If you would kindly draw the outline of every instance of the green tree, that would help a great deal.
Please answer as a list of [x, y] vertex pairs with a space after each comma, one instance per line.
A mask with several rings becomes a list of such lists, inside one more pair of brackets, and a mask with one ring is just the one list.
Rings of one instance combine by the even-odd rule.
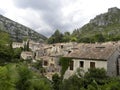
[[16, 84], [16, 88], [19, 90], [32, 90], [30, 89], [32, 85], [30, 81], [32, 79], [33, 75], [33, 73], [26, 67], [28, 66], [25, 66], [21, 64], [22, 65], [18, 65], [17, 68], [17, 69], [19, 76], [19, 80]]
[[53, 89], [56, 90], [61, 90], [59, 89], [60, 87], [61, 80], [58, 74], [57, 73], [52, 76], [53, 85]]
[[68, 69], [69, 65], [69, 64], [71, 60], [70, 58], [61, 57], [60, 60], [60, 65], [62, 66], [61, 73], [61, 78], [63, 79], [64, 74], [67, 69]]
[[104, 38], [103, 34], [99, 33], [100, 34], [96, 34], [95, 37], [95, 41], [100, 42], [105, 42], [105, 36]]
[[20, 59], [20, 56], [23, 49], [21, 48], [16, 48], [12, 50], [14, 51], [13, 58], [16, 59], [14, 58]]
[[63, 36], [63, 42], [70, 42], [70, 40], [71, 36], [69, 32], [65, 32]]
[[25, 41], [24, 45], [24, 49], [22, 50], [26, 51], [30, 51], [29, 44], [29, 40], [28, 40], [26, 41]]
[[29, 41], [28, 39], [26, 46], [26, 51], [30, 51], [29, 45]]
[[8, 62], [11, 62], [12, 60], [13, 54], [10, 48], [11, 47], [0, 45], [0, 64], [4, 64]]
[[47, 41], [49, 44], [56, 43], [63, 42], [63, 34], [58, 30], [57, 29], [54, 33]]
[[16, 82], [18, 81], [17, 74], [15, 66], [16, 65], [10, 64], [9, 65], [3, 66], [0, 67], [0, 90], [16, 90], [15, 85], [16, 87]]
[[52, 90], [52, 86], [50, 81], [46, 78], [30, 70], [27, 66], [27, 65], [20, 63], [14, 64], [10, 64], [10, 63], [4, 66], [0, 66], [0, 90]]
[[9, 45], [11, 41], [10, 36], [9, 34], [5, 32], [0, 30], [0, 45]]
[[91, 83], [94, 79], [98, 84], [102, 84], [106, 83], [106, 79], [109, 77], [106, 76], [106, 72], [104, 68], [92, 68], [88, 69], [88, 72], [86, 72], [84, 77], [86, 77], [84, 78], [88, 80], [88, 83]]
[[[84, 81], [83, 80], [85, 79], [81, 78], [80, 78], [76, 75], [71, 76], [70, 78], [63, 80], [62, 84], [60, 88], [60, 90], [79, 90], [83, 90], [84, 85]], [[83, 89], [81, 89], [81, 88], [82, 88]]]
[[43, 77], [42, 77], [36, 73], [35, 73], [29, 69], [26, 65], [22, 64], [18, 64], [17, 67], [18, 74], [19, 76], [19, 80], [16, 84], [16, 86], [17, 90], [51, 90], [52, 89], [51, 86], [52, 88], [51, 84], [48, 79], [47, 79]]

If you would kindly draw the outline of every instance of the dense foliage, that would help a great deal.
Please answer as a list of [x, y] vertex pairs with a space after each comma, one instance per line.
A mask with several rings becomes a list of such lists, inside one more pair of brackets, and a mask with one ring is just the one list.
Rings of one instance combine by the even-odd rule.
[[17, 63], [19, 64], [10, 64], [3, 66], [0, 67], [0, 90], [52, 90], [51, 86], [50, 81], [43, 77], [39, 75], [38, 75], [32, 71], [27, 67], [28, 66], [23, 64]]
[[12, 47], [12, 40], [11, 42], [10, 37], [8, 33], [1, 31], [0, 32], [0, 39], [1, 37], [0, 42], [0, 65], [3, 65], [9, 63], [7, 62], [11, 62], [18, 61], [20, 59], [20, 55], [23, 49], [22, 48], [18, 48], [14, 49]]
[[59, 75], [56, 73], [52, 76], [52, 80], [53, 88], [55, 90], [60, 90], [61, 79]]
[[13, 55], [13, 51], [10, 44], [11, 44], [11, 41], [9, 37], [9, 34], [2, 31], [0, 31], [0, 64], [2, 64], [6, 62], [10, 62], [12, 59]]
[[60, 60], [60, 65], [62, 66], [61, 73], [61, 74], [62, 79], [64, 75], [66, 70], [68, 69], [71, 59], [69, 58], [61, 57]]
[[69, 42], [71, 41], [71, 36], [69, 32], [65, 32], [63, 35], [59, 30], [56, 30], [52, 36], [47, 40], [47, 43], [51, 44], [54, 43]]
[[[70, 42], [86, 43], [90, 43], [101, 42], [112, 41], [116, 41], [120, 40], [120, 34], [118, 32], [114, 31], [114, 33], [110, 33], [113, 32], [113, 31], [108, 30], [110, 31], [101, 31], [103, 32], [99, 31], [86, 30], [82, 29], [84, 30], [79, 29], [77, 29], [74, 31], [73, 32], [71, 35], [69, 32], [65, 32], [64, 34], [60, 33], [59, 29], [58, 31], [57, 29], [54, 34], [47, 40], [47, 43], [51, 44], [55, 43]], [[84, 27], [89, 27], [87, 26], [86, 26]], [[81, 32], [79, 31], [81, 30]]]
[[[89, 69], [89, 71], [84, 74], [86, 75], [82, 76], [78, 74], [76, 74], [72, 76], [68, 79], [63, 80], [63, 81], [60, 87], [60, 90], [103, 90], [101, 89], [106, 90], [119, 90], [120, 86], [119, 87], [120, 82], [120, 78], [119, 77], [113, 78], [115, 77], [108, 77], [107, 78], [106, 73], [104, 69], [95, 68], [91, 68], [93, 69]], [[78, 73], [80, 73], [79, 71]]]

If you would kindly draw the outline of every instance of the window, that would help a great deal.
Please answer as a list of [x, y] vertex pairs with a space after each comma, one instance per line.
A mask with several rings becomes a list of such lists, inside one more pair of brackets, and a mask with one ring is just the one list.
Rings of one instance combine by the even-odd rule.
[[71, 61], [70, 62], [70, 70], [73, 70], [73, 63], [75, 62]]
[[63, 45], [61, 45], [61, 49], [63, 49]]
[[84, 65], [84, 61], [80, 61], [80, 67], [82, 67], [83, 69]]
[[44, 61], [44, 66], [47, 66], [48, 64], [48, 62], [46, 61]]
[[95, 62], [90, 62], [90, 68], [95, 68]]
[[72, 51], [68, 51], [68, 54], [72, 53], [70, 52]]
[[50, 66], [50, 67], [54, 67], [55, 65], [51, 63]]
[[53, 61], [53, 58], [50, 60]]

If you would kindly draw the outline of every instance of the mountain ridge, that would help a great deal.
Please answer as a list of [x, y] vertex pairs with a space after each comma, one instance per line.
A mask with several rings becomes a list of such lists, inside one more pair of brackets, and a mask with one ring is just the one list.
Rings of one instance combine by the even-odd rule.
[[43, 35], [37, 32], [32, 29], [28, 28], [28, 27], [23, 25], [8, 18], [2, 15], [0, 15], [0, 22], [1, 30], [5, 31], [5, 32], [9, 33], [13, 41], [21, 41], [25, 38], [28, 38], [35, 41], [44, 42], [47, 38]]
[[[89, 42], [87, 43], [94, 42], [100, 42], [111, 41], [115, 41], [120, 40], [120, 9], [116, 8], [118, 7], [112, 7], [114, 8], [110, 8], [109, 7], [108, 12], [98, 15], [94, 18], [89, 21], [90, 22], [86, 24], [82, 27], [73, 32], [73, 36], [75, 33], [77, 40], [78, 38], [78, 42]], [[103, 39], [102, 41], [100, 40]]]

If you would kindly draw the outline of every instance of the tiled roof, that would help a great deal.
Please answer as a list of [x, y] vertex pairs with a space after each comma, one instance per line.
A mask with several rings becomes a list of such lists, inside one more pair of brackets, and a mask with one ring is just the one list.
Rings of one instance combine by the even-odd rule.
[[90, 45], [84, 45], [80, 46], [78, 50], [76, 50], [65, 56], [64, 57], [74, 58], [89, 59], [103, 60], [107, 60], [113, 53], [116, 49], [116, 46], [110, 45], [105, 46], [107, 45], [92, 45], [88, 44]]

